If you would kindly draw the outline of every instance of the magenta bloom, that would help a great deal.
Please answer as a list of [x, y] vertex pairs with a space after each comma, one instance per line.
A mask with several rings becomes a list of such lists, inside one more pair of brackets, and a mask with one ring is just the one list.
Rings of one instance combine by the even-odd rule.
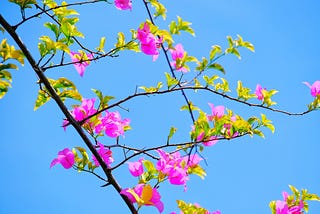
[[[161, 200], [161, 195], [158, 193], [157, 188], [153, 188], [148, 184], [138, 184], [137, 186], [132, 189], [130, 188], [123, 189], [120, 193], [127, 196], [132, 203], [138, 203], [141, 207], [141, 205], [150, 206], [155, 206], [161, 214], [163, 212], [164, 206], [162, 201]], [[136, 196], [133, 195], [136, 194]]]
[[257, 96], [258, 100], [263, 100], [264, 98], [264, 96], [262, 92], [264, 90], [260, 84], [257, 84], [255, 91], [255, 95]]
[[186, 68], [182, 66], [177, 66], [176, 61], [178, 59], [182, 59], [186, 53], [184, 50], [182, 45], [181, 44], [177, 44], [174, 48], [175, 49], [169, 49], [169, 50], [171, 53], [172, 59], [175, 61], [170, 62], [171, 66], [173, 66], [175, 69], [179, 71], [186, 72], [188, 71], [187, 68]]
[[[74, 52], [70, 52], [70, 54], [72, 61], [73, 62], [75, 67], [77, 71], [80, 75], [82, 77], [86, 68], [89, 64], [91, 62], [87, 61], [82, 61], [83, 59], [82, 55], [80, 54], [82, 53]], [[86, 54], [87, 58], [91, 60], [92, 58], [93, 60], [93, 54]]]
[[184, 161], [186, 162], [188, 167], [193, 167], [197, 166], [200, 162], [202, 160], [203, 160], [200, 156], [196, 154], [191, 154], [193, 155], [187, 156], [184, 157]]
[[132, 9], [132, 5], [131, 0], [115, 0], [114, 3], [115, 3], [115, 7], [120, 10], [127, 10], [131, 9], [130, 10]]
[[54, 166], [59, 163], [66, 169], [68, 169], [72, 167], [75, 162], [75, 158], [73, 153], [70, 149], [66, 148], [63, 150], [58, 152], [58, 157], [53, 160], [50, 165], [50, 168]]
[[303, 214], [303, 212], [302, 210], [304, 207], [303, 201], [301, 200], [299, 205], [291, 206], [290, 207], [287, 203], [288, 194], [287, 192], [283, 192], [283, 201], [280, 200], [276, 201], [276, 214]]
[[[102, 159], [106, 164], [109, 168], [111, 164], [114, 160], [112, 156], [112, 151], [108, 149], [105, 148], [103, 144], [99, 143], [98, 142], [99, 148], [98, 153]], [[96, 166], [100, 166], [100, 164], [94, 155], [92, 158], [93, 159]]]
[[213, 121], [214, 119], [218, 119], [222, 117], [224, 114], [225, 107], [223, 106], [215, 106], [211, 103], [208, 103], [211, 108], [212, 112], [212, 115], [209, 115], [208, 118], [209, 121]]
[[101, 122], [100, 124], [96, 125], [95, 130], [96, 133], [100, 133], [103, 131], [110, 137], [115, 138], [121, 135], [124, 135], [125, 128], [128, 126], [129, 126], [130, 121], [131, 120], [127, 119], [122, 120], [120, 114], [117, 112], [111, 112], [105, 111], [105, 116], [100, 118]]
[[164, 151], [160, 149], [156, 151], [159, 153], [160, 157], [156, 165], [156, 169], [162, 173], [168, 176], [169, 181], [171, 184], [178, 185], [185, 185], [187, 180], [189, 179], [187, 173], [188, 167], [187, 165], [183, 166], [184, 158], [182, 158], [178, 152], [176, 152], [172, 154], [167, 153]]
[[139, 28], [137, 31], [137, 38], [140, 42], [141, 44], [141, 51], [146, 54], [148, 55], [152, 55], [153, 57], [153, 61], [155, 61], [158, 57], [159, 53], [158, 49], [160, 48], [160, 44], [162, 43], [162, 39], [161, 38], [159, 39], [154, 35], [150, 32], [150, 28], [148, 24], [149, 23], [144, 23], [144, 25], [142, 29]]
[[216, 136], [212, 136], [208, 139], [210, 140], [208, 141], [203, 142], [203, 145], [206, 146], [211, 146], [215, 145], [218, 141]]
[[310, 90], [312, 96], [315, 97], [318, 95], [320, 95], [320, 81], [316, 81], [311, 85], [307, 82], [303, 82], [304, 84], [308, 86], [311, 90], [311, 92]]
[[137, 177], [143, 174], [143, 162], [142, 164], [143, 159], [139, 159], [139, 161], [135, 162], [128, 162], [129, 168], [130, 173], [134, 176]]
[[[81, 121], [87, 117], [92, 115], [97, 112], [97, 109], [94, 108], [94, 104], [95, 100], [94, 98], [90, 99], [87, 99], [83, 98], [80, 106], [76, 107], [71, 111], [71, 115], [78, 121]], [[66, 129], [66, 125], [69, 123], [68, 120], [65, 119], [63, 122], [63, 126], [65, 130]], [[88, 120], [84, 123], [87, 124], [92, 128], [94, 127], [94, 124], [93, 124]]]

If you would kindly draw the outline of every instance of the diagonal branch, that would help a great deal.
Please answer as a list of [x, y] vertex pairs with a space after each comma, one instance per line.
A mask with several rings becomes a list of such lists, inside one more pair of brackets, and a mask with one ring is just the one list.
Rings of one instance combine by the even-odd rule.
[[14, 28], [3, 18], [0, 13], [0, 23], [3, 27], [10, 35], [19, 47], [24, 54], [29, 63], [41, 81], [45, 86], [51, 95], [51, 96], [55, 101], [60, 109], [66, 117], [70, 123], [76, 130], [77, 132], [91, 152], [97, 159], [101, 166], [104, 172], [107, 177], [108, 181], [117, 191], [125, 202], [132, 213], [135, 214], [137, 213], [137, 211], [129, 199], [124, 195], [120, 194], [121, 188], [113, 176], [112, 170], [108, 168], [105, 162], [104, 162], [99, 154], [84, 131], [81, 126], [72, 116], [63, 102], [57, 94], [40, 67], [38, 67], [34, 59], [29, 51], [22, 41], [19, 37]]

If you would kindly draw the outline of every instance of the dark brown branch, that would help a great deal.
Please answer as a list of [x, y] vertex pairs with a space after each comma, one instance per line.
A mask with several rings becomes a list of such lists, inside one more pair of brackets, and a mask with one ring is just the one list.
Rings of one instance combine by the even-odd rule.
[[124, 195], [120, 194], [121, 188], [113, 176], [111, 168], [109, 169], [85, 133], [81, 126], [71, 115], [66, 107], [63, 102], [57, 94], [40, 67], [38, 67], [30, 52], [19, 37], [12, 26], [3, 18], [0, 13], [0, 23], [3, 27], [10, 35], [19, 47], [24, 54], [27, 60], [37, 75], [40, 80], [45, 86], [51, 95], [51, 96], [55, 101], [60, 109], [66, 117], [70, 123], [76, 130], [77, 132], [91, 152], [97, 159], [101, 166], [104, 172], [108, 179], [108, 181], [117, 191], [125, 202], [132, 213], [136, 214], [137, 212], [134, 206], [128, 198]]

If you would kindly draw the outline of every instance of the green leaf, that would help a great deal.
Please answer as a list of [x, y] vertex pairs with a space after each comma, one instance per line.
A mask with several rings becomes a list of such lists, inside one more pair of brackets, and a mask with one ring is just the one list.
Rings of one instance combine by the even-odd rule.
[[167, 11], [163, 4], [162, 4], [156, 0], [149, 0], [149, 1], [154, 8], [155, 6], [155, 10], [154, 17], [162, 16], [162, 17], [165, 21], [166, 17], [166, 13]]
[[197, 166], [191, 167], [188, 168], [188, 172], [189, 174], [193, 174], [197, 175], [201, 178], [204, 179], [205, 175], [206, 177], [206, 173], [205, 170], [199, 165], [195, 165]]
[[55, 89], [64, 89], [71, 88], [75, 90], [76, 88], [76, 87], [73, 82], [67, 79], [67, 78], [62, 77], [56, 80], [50, 79], [52, 86]]
[[22, 8], [20, 9], [31, 8], [32, 8], [31, 4], [32, 5], [37, 3], [36, 0], [10, 0], [8, 1], [16, 4], [17, 4]]
[[189, 105], [190, 107], [191, 111], [196, 110], [200, 110], [196, 105], [195, 107], [191, 101], [187, 102], [190, 104], [188, 105], [185, 105], [180, 108], [180, 110], [185, 110], [189, 111]]
[[213, 46], [212, 47], [212, 48], [210, 52], [210, 57], [209, 55], [210, 60], [213, 60], [216, 56], [217, 54], [221, 54], [222, 52], [222, 50], [220, 46], [219, 45], [215, 45]]
[[58, 95], [62, 100], [63, 101], [67, 98], [75, 99], [76, 100], [81, 101], [82, 99], [82, 97], [78, 91], [74, 90], [65, 90], [60, 93], [58, 93]]
[[105, 53], [104, 49], [106, 38], [107, 37], [101, 37], [100, 41], [99, 46], [100, 47], [96, 48], [99, 52]]
[[115, 45], [116, 48], [124, 49], [123, 48], [125, 45], [125, 38], [124, 33], [120, 32], [118, 32], [117, 43]]
[[49, 96], [48, 92], [47, 92], [44, 90], [39, 90], [37, 98], [35, 103], [34, 110], [34, 111], [38, 109], [40, 107], [49, 101], [51, 97]]
[[177, 130], [177, 128], [173, 127], [171, 127], [170, 130], [169, 134], [167, 138], [167, 142], [169, 142], [169, 141], [175, 133]]
[[213, 63], [209, 65], [208, 68], [209, 69], [215, 69], [220, 71], [224, 74], [225, 74], [225, 70], [224, 69], [220, 64], [216, 63]]
[[171, 34], [180, 34], [180, 31], [184, 31], [189, 33], [194, 36], [195, 36], [194, 30], [189, 26], [192, 24], [191, 22], [183, 21], [181, 17], [179, 16], [177, 16], [177, 22], [173, 21], [170, 23], [169, 28]]
[[258, 130], [259, 129], [254, 129], [253, 132], [253, 134], [257, 135], [263, 138], [265, 138], [265, 137], [262, 131]]
[[174, 86], [178, 84], [179, 82], [176, 78], [172, 77], [169, 73], [165, 72], [166, 79], [167, 81], [167, 86], [169, 90], [171, 86]]
[[56, 39], [58, 38], [60, 33], [59, 26], [55, 24], [50, 22], [47, 22], [43, 25], [46, 27], [50, 29], [55, 35]]

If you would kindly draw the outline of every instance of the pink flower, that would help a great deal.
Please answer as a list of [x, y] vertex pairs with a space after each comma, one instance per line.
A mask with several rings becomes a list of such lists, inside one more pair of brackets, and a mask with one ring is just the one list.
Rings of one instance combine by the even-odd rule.
[[197, 154], [193, 154], [189, 156], [185, 156], [184, 159], [184, 160], [187, 164], [187, 166], [192, 168], [193, 167], [197, 166], [200, 162], [202, 160], [204, 160]]
[[70, 149], [66, 148], [63, 150], [58, 152], [58, 157], [53, 160], [50, 165], [50, 168], [54, 166], [59, 163], [66, 169], [68, 169], [72, 167], [75, 162], [75, 158], [73, 153]]
[[263, 100], [264, 99], [263, 90], [267, 90], [265, 88], [261, 88], [263, 87], [259, 84], [257, 84], [255, 91], [255, 95], [257, 96], [258, 100]]
[[105, 116], [100, 118], [101, 122], [100, 124], [96, 125], [95, 130], [96, 133], [100, 133], [103, 131], [110, 137], [114, 138], [124, 134], [125, 129], [128, 125], [129, 126], [130, 121], [131, 120], [127, 119], [122, 120], [120, 114], [117, 112], [111, 112], [105, 111], [106, 115]]
[[137, 31], [137, 39], [140, 41], [141, 45], [141, 51], [146, 54], [149, 55], [153, 55], [153, 61], [155, 61], [158, 57], [159, 53], [158, 49], [160, 48], [160, 44], [162, 43], [162, 39], [161, 38], [159, 39], [154, 35], [150, 32], [150, 28], [148, 24], [149, 23], [144, 23], [144, 25], [142, 29], [139, 28]]
[[[94, 108], [94, 104], [95, 100], [94, 98], [90, 99], [87, 99], [83, 98], [80, 106], [76, 107], [71, 111], [71, 115], [78, 121], [81, 121], [87, 117], [92, 115], [96, 113], [97, 111], [98, 110]], [[88, 120], [84, 123], [87, 124], [92, 128], [94, 127], [94, 124], [93, 124]], [[66, 126], [69, 122], [65, 119], [63, 122], [63, 126], [66, 131]]]
[[208, 139], [210, 140], [208, 141], [203, 142], [203, 145], [207, 146], [211, 146], [215, 145], [218, 141], [216, 136], [212, 136]]
[[171, 66], [173, 66], [176, 70], [184, 72], [187, 72], [188, 71], [187, 68], [184, 67], [180, 65], [177, 65], [176, 62], [177, 59], [183, 59], [183, 58], [186, 53], [184, 50], [182, 45], [181, 44], [177, 44], [174, 48], [175, 49], [169, 49], [169, 50], [171, 53], [172, 59], [175, 61], [170, 62]]
[[135, 162], [128, 162], [129, 168], [130, 173], [134, 176], [137, 177], [143, 174], [143, 162], [142, 164], [143, 159], [139, 159], [139, 161]]
[[[99, 148], [98, 153], [102, 159], [106, 164], [109, 168], [111, 164], [114, 160], [112, 156], [112, 151], [108, 149], [105, 148], [103, 144], [99, 143], [98, 142]], [[100, 164], [94, 155], [92, 158], [93, 159], [96, 166], [100, 166]]]
[[209, 115], [208, 118], [209, 121], [213, 121], [215, 119], [220, 119], [224, 114], [225, 107], [223, 106], [215, 106], [211, 103], [208, 103], [211, 108], [212, 112], [212, 115]]
[[[81, 53], [75, 52], [70, 52], [70, 54], [72, 61], [73, 62], [75, 67], [77, 71], [80, 75], [82, 77], [87, 66], [89, 65], [90, 61], [84, 61], [83, 62], [84, 58]], [[94, 59], [93, 58], [93, 54], [86, 54], [86, 58], [88, 58], [90, 60]]]
[[132, 9], [132, 5], [131, 0], [115, 0], [114, 3], [115, 3], [115, 7], [120, 10], [127, 10], [131, 9], [130, 10]]
[[132, 203], [138, 203], [139, 206], [143, 205], [148, 206], [155, 206], [161, 214], [163, 212], [164, 206], [161, 200], [161, 195], [158, 193], [157, 188], [153, 188], [148, 184], [138, 184], [136, 187], [123, 189], [120, 193], [127, 196]]
[[156, 169], [165, 175], [167, 175], [170, 183], [176, 185], [185, 185], [187, 180], [189, 179], [187, 174], [188, 166], [183, 166], [184, 158], [182, 158], [178, 152], [172, 153], [174, 154], [167, 153], [160, 149], [156, 151], [159, 153], [160, 157], [156, 165]]
[[313, 97], [317, 97], [315, 96], [320, 95], [320, 81], [316, 81], [311, 85], [307, 82], [303, 82], [304, 84], [308, 86], [311, 90], [311, 94]]
[[287, 203], [288, 193], [286, 192], [282, 192], [284, 201], [278, 200], [276, 202], [276, 214], [303, 214], [302, 208], [303, 210], [304, 206], [302, 199], [299, 204], [300, 205], [289, 206]]

